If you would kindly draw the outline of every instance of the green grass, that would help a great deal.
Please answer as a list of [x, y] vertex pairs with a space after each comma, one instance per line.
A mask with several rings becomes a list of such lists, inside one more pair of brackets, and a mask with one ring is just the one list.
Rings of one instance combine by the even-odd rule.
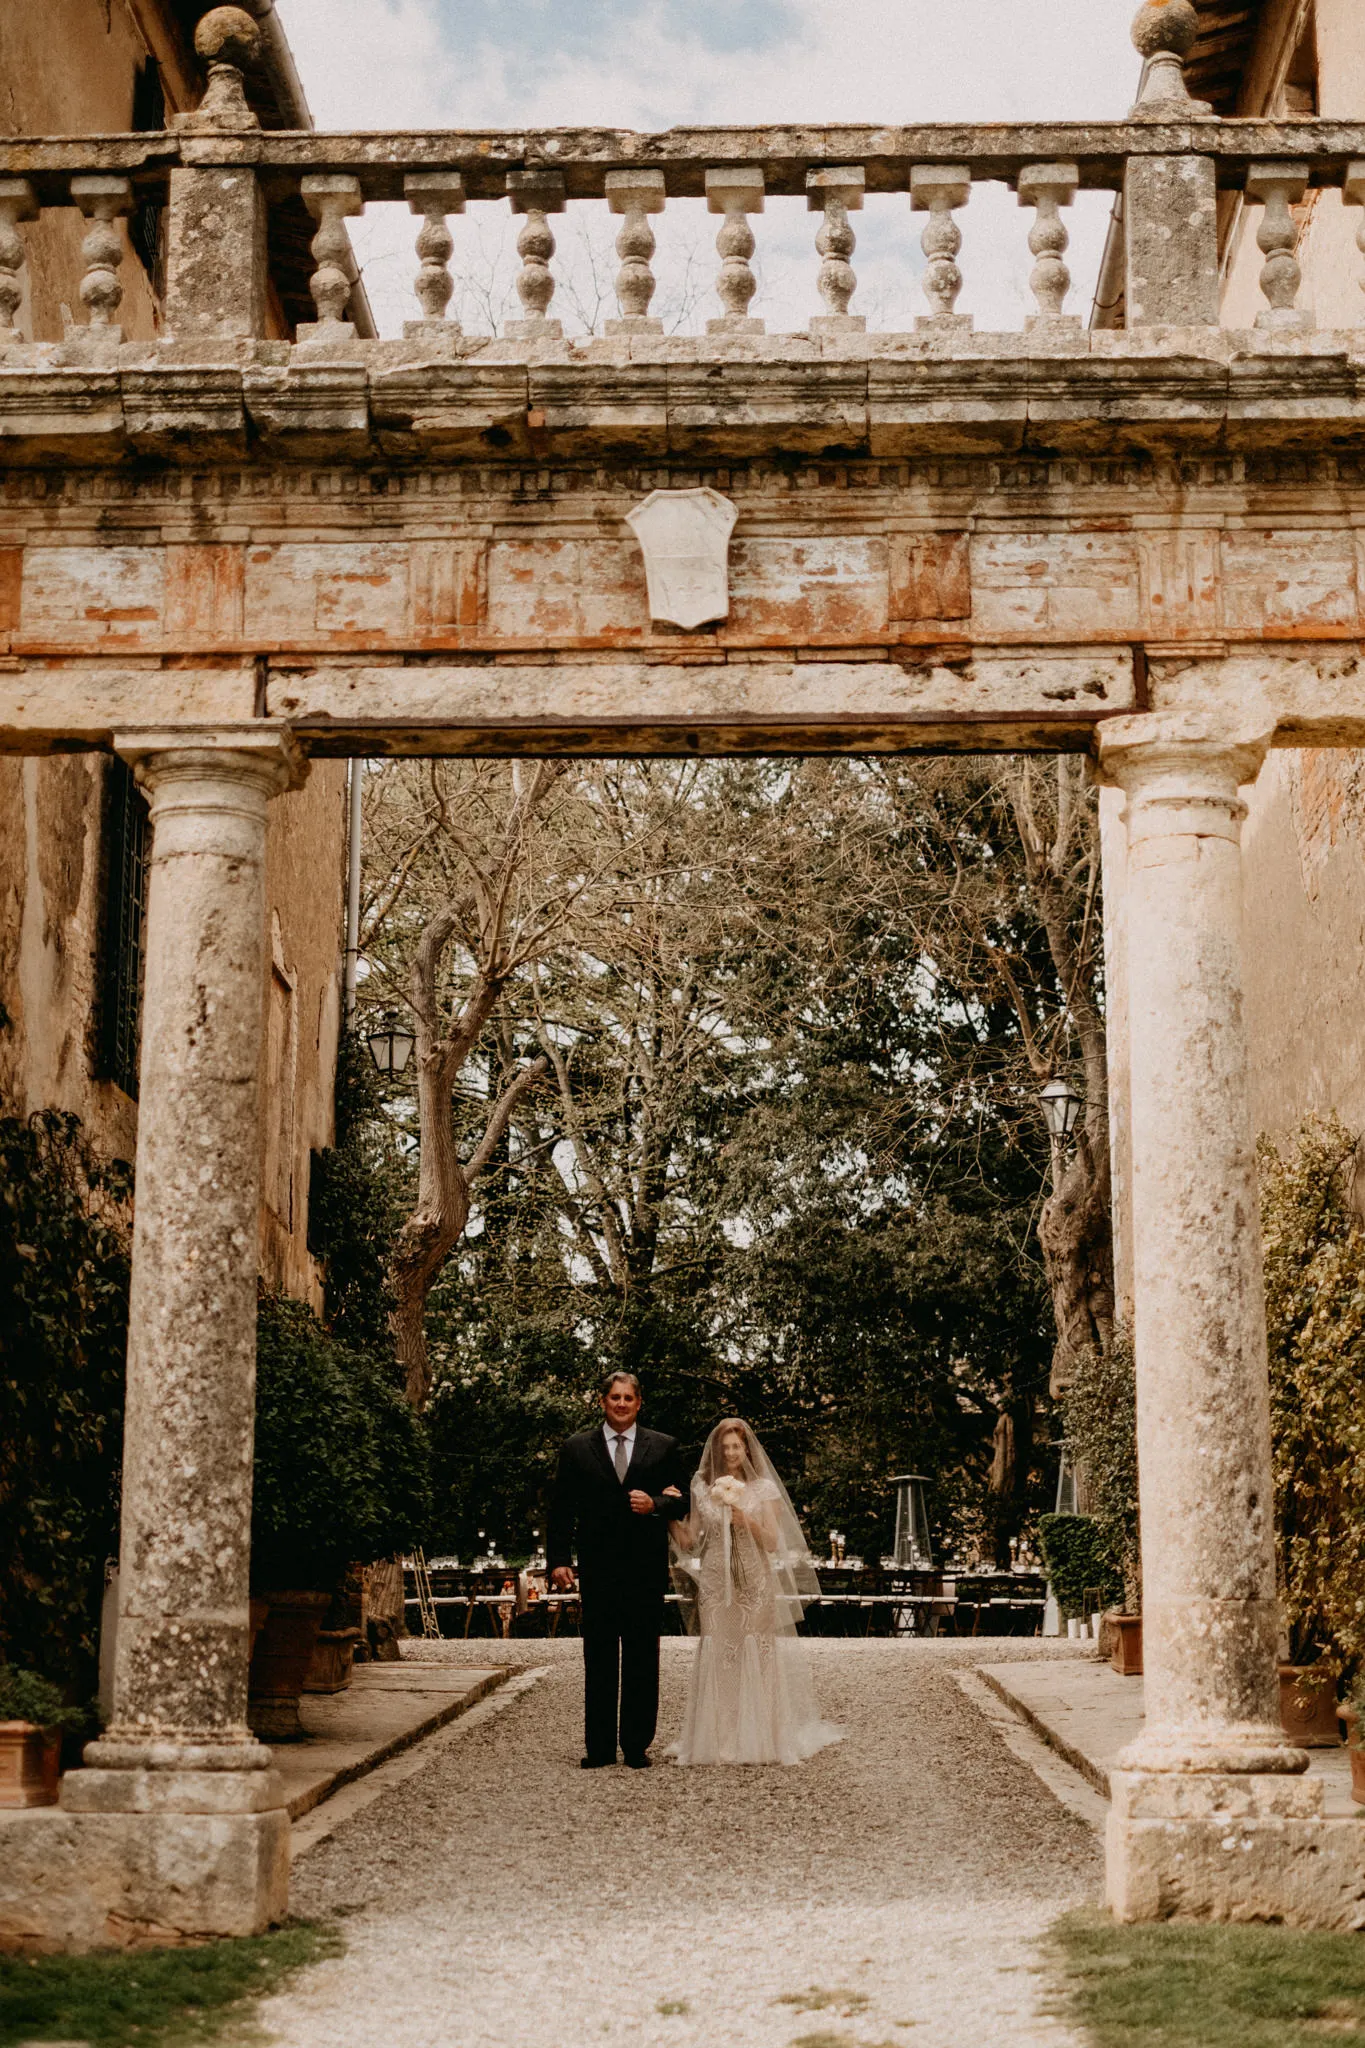
[[297, 1922], [257, 1937], [178, 1948], [102, 1952], [83, 1956], [0, 1957], [0, 2048], [19, 2048], [19, 2044], [49, 2042], [89, 2044], [89, 2048], [174, 2048], [221, 2039], [225, 2028], [233, 2025], [240, 2040], [255, 2000], [275, 1991], [298, 1969], [342, 1952], [341, 1936], [330, 1926]]
[[1344, 2048], [1365, 2048], [1365, 1935], [1302, 1932], [1274, 1926], [1173, 1924], [1118, 1925], [1094, 1912], [1068, 1915], [1052, 1929], [1049, 1943], [1058, 1989], [1057, 2010], [1086, 2034], [1093, 2048], [1319, 2048], [1326, 2041]]

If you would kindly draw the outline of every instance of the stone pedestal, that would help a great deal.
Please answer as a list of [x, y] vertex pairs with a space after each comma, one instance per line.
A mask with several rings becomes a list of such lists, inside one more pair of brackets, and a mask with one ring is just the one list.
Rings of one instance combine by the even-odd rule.
[[1274, 724], [1254, 717], [1240, 733], [1176, 715], [1117, 719], [1100, 730], [1102, 774], [1126, 793], [1132, 1191], [1146, 1729], [1120, 1760], [1107, 1841], [1109, 1903], [1122, 1919], [1191, 1914], [1199, 1917], [1290, 1919], [1301, 1925], [1349, 1926], [1365, 1895], [1365, 1834], [1322, 1819], [1320, 1789], [1300, 1781], [1309, 1759], [1285, 1737], [1279, 1718], [1270, 1423], [1259, 1218], [1243, 1014], [1241, 786], [1257, 776]]
[[1111, 1775], [1112, 1804], [1106, 1831], [1106, 1888], [1108, 1905], [1124, 1921], [1184, 1918], [1224, 1921], [1272, 1920], [1296, 1927], [1358, 1931], [1365, 1927], [1365, 1829], [1355, 1818], [1324, 1818], [1321, 1780], [1274, 1774], [1196, 1774], [1117, 1772]]
[[63, 1783], [61, 1824], [44, 1850], [67, 1876], [53, 1895], [73, 1927], [113, 1916], [106, 1939], [160, 1939], [261, 1929], [287, 1904], [288, 1818], [270, 1756], [246, 1723], [260, 1125], [259, 1058], [265, 966], [264, 860], [267, 800], [291, 780], [292, 764], [281, 735], [268, 728], [193, 747], [160, 748], [153, 734], [119, 741], [150, 795], [152, 829], [126, 1412], [117, 1643], [111, 1724]]

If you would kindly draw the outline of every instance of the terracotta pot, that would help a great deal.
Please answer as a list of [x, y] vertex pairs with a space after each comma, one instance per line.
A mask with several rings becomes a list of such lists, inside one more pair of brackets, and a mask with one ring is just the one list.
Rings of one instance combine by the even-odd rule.
[[1111, 1669], [1123, 1676], [1143, 1675], [1143, 1624], [1141, 1614], [1118, 1614], [1113, 1617], [1114, 1642], [1110, 1659]]
[[57, 1804], [61, 1737], [26, 1721], [0, 1721], [0, 1808], [9, 1809], [48, 1806]]
[[361, 1635], [358, 1627], [336, 1630], [320, 1629], [302, 1691], [311, 1694], [333, 1694], [347, 1688], [351, 1681], [354, 1652]]
[[256, 1736], [272, 1743], [303, 1739], [305, 1732], [299, 1720], [299, 1699], [307, 1677], [322, 1620], [331, 1599], [330, 1593], [292, 1590], [268, 1593], [268, 1614], [252, 1654], [249, 1683], [248, 1722]]
[[1317, 1667], [1304, 1667], [1283, 1663], [1279, 1665], [1281, 1726], [1298, 1746], [1305, 1748], [1339, 1747], [1341, 1742], [1335, 1685], [1328, 1679], [1320, 1683], [1313, 1682]]

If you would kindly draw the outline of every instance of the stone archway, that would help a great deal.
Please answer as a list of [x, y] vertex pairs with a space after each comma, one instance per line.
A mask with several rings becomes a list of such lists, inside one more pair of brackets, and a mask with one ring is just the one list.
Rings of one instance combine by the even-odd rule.
[[[153, 827], [118, 1670], [113, 1721], [52, 1815], [5, 1834], [0, 1925], [81, 1944], [135, 1931], [248, 1932], [284, 1908], [288, 1826], [268, 1756], [245, 1731], [257, 1084], [265, 933], [261, 872], [267, 803], [317, 756], [436, 753], [1088, 750], [1127, 800], [1134, 1233], [1149, 1722], [1117, 1781], [1108, 1843], [1110, 1899], [1123, 1916], [1269, 1916], [1315, 1925], [1358, 1925], [1365, 1877], [1358, 1827], [1328, 1819], [1277, 1719], [1268, 1409], [1241, 991], [1240, 796], [1272, 744], [1365, 742], [1365, 610], [1359, 333], [1305, 337], [1286, 238], [1273, 236], [1266, 324], [1235, 336], [1216, 326], [1218, 189], [1285, 205], [1311, 181], [1365, 199], [1365, 125], [1202, 121], [1180, 85], [1181, 6], [1144, 10], [1149, 85], [1132, 121], [1104, 126], [391, 138], [263, 135], [246, 111], [229, 38], [203, 110], [171, 135], [0, 144], [0, 314], [11, 317], [32, 210], [75, 204], [96, 224], [86, 245], [94, 323], [51, 345], [0, 337], [0, 747], [17, 754], [103, 746], [133, 762], [152, 798]], [[748, 318], [747, 221], [767, 191], [808, 193], [836, 247], [861, 190], [905, 191], [924, 213], [930, 312], [909, 335], [867, 336], [837, 275], [820, 281], [831, 310], [801, 336], [765, 337]], [[956, 226], [974, 177], [1008, 180], [1044, 222], [1037, 316], [1021, 335], [977, 336], [956, 313]], [[652, 617], [629, 513], [654, 492], [706, 490], [735, 508], [726, 615], [688, 627]], [[642, 309], [642, 228], [670, 194], [705, 194], [723, 219], [722, 315], [705, 337], [664, 338]], [[566, 344], [548, 315], [547, 213], [599, 196], [625, 215], [632, 242], [621, 320], [602, 342]], [[502, 195], [525, 217], [526, 316], [498, 340], [464, 338], [443, 319], [447, 213]], [[355, 338], [337, 232], [367, 200], [405, 197], [423, 217], [424, 318], [395, 343]], [[1063, 316], [1058, 210], [1081, 183], [1125, 192], [1129, 327], [1094, 336]], [[108, 227], [142, 190], [169, 203], [168, 339], [123, 349]], [[292, 346], [259, 339], [262, 222], [276, 194], [300, 192], [316, 217], [316, 321]]]

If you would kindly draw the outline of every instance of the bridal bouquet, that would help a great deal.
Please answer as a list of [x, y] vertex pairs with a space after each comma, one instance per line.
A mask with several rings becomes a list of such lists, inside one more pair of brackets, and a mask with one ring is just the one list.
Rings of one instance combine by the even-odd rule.
[[733, 1509], [742, 1505], [745, 1492], [744, 1482], [731, 1475], [723, 1475], [712, 1483], [710, 1490], [710, 1497], [719, 1504]]

